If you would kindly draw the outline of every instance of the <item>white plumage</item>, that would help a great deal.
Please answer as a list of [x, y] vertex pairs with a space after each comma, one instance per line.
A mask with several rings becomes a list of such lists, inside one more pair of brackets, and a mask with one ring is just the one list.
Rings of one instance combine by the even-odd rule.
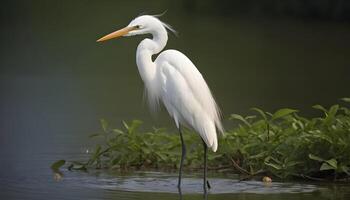
[[154, 37], [151, 39], [146, 38], [138, 45], [136, 60], [140, 75], [144, 82], [150, 106], [152, 110], [156, 110], [160, 100], [164, 104], [171, 117], [175, 120], [177, 127], [181, 124], [192, 128], [198, 132], [207, 145], [215, 152], [218, 146], [216, 128], [222, 132], [223, 129], [220, 120], [220, 115], [218, 107], [204, 79], [193, 63], [183, 54], [176, 50], [167, 50], [159, 54], [159, 55], [153, 63], [152, 59], [152, 55], [159, 53], [165, 46], [168, 38], [166, 28], [171, 26], [166, 25], [157, 18], [153, 16], [145, 15], [134, 19], [127, 27], [132, 27], [137, 26], [142, 28], [138, 30], [130, 31], [126, 36], [149, 33]]
[[174, 118], [176, 125], [183, 124], [192, 128], [198, 132], [207, 145], [209, 147], [215, 152], [217, 149], [218, 144], [217, 140], [216, 127], [222, 131], [218, 108], [212, 95], [204, 79], [193, 63], [183, 54], [181, 52], [174, 50], [167, 50], [160, 54], [155, 61], [160, 74], [160, 84], [161, 88], [160, 96], [170, 115]]
[[[214, 152], [218, 149], [217, 130], [224, 131], [220, 119], [220, 114], [219, 109], [212, 95], [210, 90], [203, 77], [192, 62], [183, 54], [176, 50], [167, 50], [161, 53], [165, 46], [168, 40], [167, 29], [174, 32], [170, 26], [162, 22], [156, 17], [148, 15], [144, 15], [136, 18], [126, 27], [105, 36], [98, 40], [98, 42], [122, 36], [128, 36], [144, 34], [152, 34], [152, 39], [147, 38], [141, 41], [137, 48], [136, 61], [140, 75], [144, 83], [150, 107], [153, 111], [157, 110], [160, 101], [163, 103], [171, 117], [175, 120], [176, 125], [179, 129], [182, 146], [182, 153], [178, 186], [180, 190], [181, 182], [182, 166], [186, 150], [181, 130], [180, 125], [188, 126], [198, 132], [204, 142], [204, 177], [203, 186], [205, 193], [209, 184], [206, 180], [207, 164], [207, 147], [211, 148]], [[153, 62], [152, 55], [160, 53], [158, 57]]]

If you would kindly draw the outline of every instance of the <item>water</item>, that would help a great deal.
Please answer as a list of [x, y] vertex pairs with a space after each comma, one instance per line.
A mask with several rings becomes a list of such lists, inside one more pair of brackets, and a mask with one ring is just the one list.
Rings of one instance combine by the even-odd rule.
[[[179, 194], [173, 188], [177, 174], [151, 173], [112, 174], [108, 172], [81, 173], [65, 171], [62, 181], [55, 181], [48, 165], [57, 159], [78, 160], [85, 156], [84, 152], [95, 145], [87, 136], [100, 130], [98, 119], [107, 118], [115, 128], [121, 126], [121, 120], [142, 119], [145, 123], [144, 129], [154, 126], [174, 129], [174, 125], [164, 111], [153, 119], [142, 102], [143, 86], [138, 74], [135, 62], [135, 49], [142, 37], [128, 38], [97, 45], [94, 41], [104, 34], [126, 25], [135, 16], [142, 12], [155, 13], [168, 12], [162, 19], [174, 26], [179, 32], [180, 37], [170, 36], [167, 48], [179, 49], [192, 59], [209, 83], [226, 118], [230, 113], [246, 113], [251, 106], [258, 106], [270, 110], [287, 106], [303, 110], [303, 114], [315, 114], [308, 109], [315, 103], [328, 105], [336, 102], [337, 98], [349, 96], [350, 59], [349, 55], [350, 37], [350, 28], [348, 23], [324, 21], [304, 21], [300, 19], [286, 19], [233, 16], [224, 16], [186, 11], [181, 3], [175, 4], [170, 1], [141, 1], [125, 2], [103, 1], [95, 2], [77, 1], [3, 1], [0, 10], [1, 24], [0, 41], [0, 199], [179, 199]], [[274, 183], [268, 187], [259, 182], [237, 182], [236, 177], [226, 178], [221, 175], [211, 175], [214, 187], [208, 199], [283, 199], [345, 199], [349, 195], [350, 185], [317, 185], [309, 183]], [[202, 199], [199, 175], [187, 174], [183, 193], [184, 199]], [[226, 128], [231, 125], [226, 120]]]
[[[64, 176], [58, 181], [54, 179], [50, 170], [46, 167], [40, 167], [36, 169], [26, 168], [21, 169], [21, 174], [15, 178], [10, 176], [4, 175], [0, 178], [1, 185], [0, 192], [2, 199], [44, 199], [49, 197], [51, 199], [79, 199], [83, 198], [92, 199], [191, 199], [203, 199], [202, 185], [202, 180], [199, 173], [187, 173], [183, 180], [183, 188], [180, 194], [177, 189], [177, 174], [173, 173], [151, 172], [135, 172], [121, 173], [101, 171], [79, 172], [70, 172], [63, 170]], [[208, 194], [208, 199], [232, 199], [236, 198], [255, 199], [263, 199], [267, 198], [276, 199], [345, 199], [350, 196], [348, 186], [334, 185], [316, 185], [312, 183], [297, 183], [289, 182], [283, 183], [273, 182], [269, 184], [258, 181], [237, 181], [237, 177], [226, 176], [209, 173], [209, 177], [212, 187]], [[36, 161], [40, 162], [42, 158]]]

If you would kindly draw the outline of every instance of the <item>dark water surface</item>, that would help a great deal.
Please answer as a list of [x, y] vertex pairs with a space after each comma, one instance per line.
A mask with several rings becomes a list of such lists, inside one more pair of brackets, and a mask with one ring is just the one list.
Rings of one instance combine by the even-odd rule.
[[[175, 27], [179, 32], [179, 37], [170, 36], [167, 48], [179, 49], [191, 58], [207, 80], [226, 118], [230, 113], [246, 113], [249, 108], [255, 106], [270, 110], [287, 106], [301, 109], [303, 114], [315, 114], [308, 108], [317, 103], [329, 105], [341, 97], [349, 96], [350, 53], [350, 27], [348, 23], [340, 22], [233, 16], [224, 16], [186, 11], [181, 4], [174, 1], [2, 1], [0, 9], [1, 24], [0, 41], [0, 199], [179, 199], [179, 195], [175, 189], [177, 174], [151, 173], [112, 174], [108, 172], [81, 173], [64, 171], [64, 178], [58, 182], [54, 180], [48, 165], [58, 159], [76, 160], [84, 158], [86, 150], [95, 145], [87, 136], [99, 130], [98, 118], [107, 118], [113, 126], [119, 127], [121, 120], [142, 119], [146, 128], [153, 126], [174, 129], [173, 123], [164, 111], [156, 119], [151, 118], [146, 106], [142, 103], [143, 85], [137, 71], [135, 60], [136, 45], [144, 37], [125, 38], [100, 45], [95, 42], [100, 36], [128, 24], [130, 20], [142, 12], [155, 13], [168, 12], [162, 19]], [[277, 183], [267, 186], [259, 182], [237, 182], [235, 178], [211, 175], [213, 187], [208, 199], [349, 199], [350, 185], [316, 185], [309, 183]], [[202, 199], [199, 175], [186, 174], [184, 191], [184, 199]]]
[[[43, 161], [46, 155], [42, 155], [29, 161], [25, 159], [17, 163], [18, 168], [12, 170], [19, 172], [16, 175], [8, 173], [4, 174], [0, 177], [1, 188], [0, 189], [1, 199], [109, 199], [204, 199], [201, 186], [202, 180], [200, 174], [187, 174], [183, 180], [183, 188], [181, 194], [177, 191], [177, 174], [172, 173], [152, 172], [146, 172], [112, 173], [104, 171], [91, 171], [88, 173], [63, 171], [64, 177], [58, 181], [55, 181], [52, 174]], [[209, 199], [303, 199], [346, 199], [350, 196], [349, 186], [335, 185], [316, 185], [312, 183], [294, 183], [290, 182], [282, 183], [274, 182], [270, 184], [263, 183], [259, 181], [237, 181], [237, 177], [209, 174], [212, 187], [207, 197]], [[30, 167], [26, 167], [29, 163], [32, 167], [34, 161], [38, 164], [36, 168]]]

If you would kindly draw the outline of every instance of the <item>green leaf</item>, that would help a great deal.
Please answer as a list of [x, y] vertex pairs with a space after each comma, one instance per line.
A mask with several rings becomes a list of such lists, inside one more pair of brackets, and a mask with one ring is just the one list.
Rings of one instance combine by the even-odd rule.
[[58, 171], [60, 167], [61, 167], [67, 162], [64, 160], [59, 160], [55, 162], [51, 165], [51, 169], [55, 171]]
[[255, 159], [263, 157], [267, 154], [267, 151], [262, 151], [264, 152], [260, 152], [260, 153], [255, 155], [249, 156], [249, 159]]
[[222, 155], [218, 154], [214, 155], [216, 154], [209, 154], [208, 156], [208, 160], [212, 160], [222, 157]]
[[95, 133], [97, 134], [93, 134], [89, 135], [89, 138], [97, 137], [98, 136], [103, 136], [99, 133]]
[[339, 108], [339, 105], [335, 104], [337, 105], [334, 105], [329, 109], [328, 114], [331, 116], [335, 116]]
[[273, 114], [272, 119], [273, 120], [284, 117], [285, 116], [290, 115], [292, 113], [298, 112], [297, 110], [286, 108], [282, 108], [284, 109], [280, 109], [278, 110]]
[[133, 120], [131, 123], [131, 125], [129, 125], [128, 131], [133, 133], [134, 132], [138, 129], [143, 122], [139, 120]]
[[68, 168], [68, 170], [81, 170], [85, 171], [87, 170], [85, 164], [84, 164], [80, 162], [72, 162], [72, 163]]
[[273, 114], [269, 112], [266, 112], [267, 115], [271, 117], [273, 116]]
[[350, 175], [349, 168], [348, 166], [344, 165], [343, 164], [340, 168], [342, 172], [347, 173], [345, 174]]
[[151, 152], [151, 150], [147, 148], [142, 148], [142, 150], [144, 153], [145, 154], [150, 154]]
[[333, 144], [334, 143], [332, 139], [328, 135], [324, 134], [321, 134], [321, 132], [316, 130], [316, 132], [310, 131], [310, 133], [314, 133], [316, 135], [311, 136], [316, 139], [321, 139], [326, 141], [330, 143], [331, 144]]
[[250, 109], [257, 112], [263, 117], [263, 118], [266, 122], [267, 121], [267, 117], [264, 111], [258, 108], [254, 107]]
[[99, 145], [97, 145], [93, 155], [91, 157], [89, 161], [89, 164], [92, 164], [93, 163], [99, 158], [101, 150], [101, 146]]
[[122, 130], [118, 129], [114, 129], [113, 128], [112, 133], [119, 134], [124, 134], [124, 132]]
[[292, 167], [296, 165], [303, 164], [303, 162], [297, 161], [289, 161], [291, 162], [287, 162], [286, 165], [288, 167]]
[[104, 119], [100, 119], [101, 126], [104, 132], [107, 132], [108, 130], [108, 126], [109, 126], [107, 121]]
[[337, 111], [338, 113], [339, 105], [333, 105], [326, 114], [326, 117], [323, 122], [326, 125], [332, 125], [330, 124], [334, 121]]
[[312, 154], [309, 154], [309, 158], [312, 160], [315, 160], [320, 162], [324, 162], [326, 160], [324, 159]]
[[350, 98], [349, 97], [348, 97], [341, 98], [342, 101], [350, 103]]
[[250, 127], [251, 125], [247, 120], [240, 115], [236, 114], [231, 114], [230, 119], [234, 119], [239, 120], [243, 122], [248, 126]]
[[[271, 166], [272, 167], [278, 170], [281, 170], [282, 169], [282, 165], [281, 165], [282, 163], [277, 159], [271, 156], [267, 156], [269, 157], [266, 157], [264, 161], [265, 165]], [[275, 163], [270, 162], [271, 160]]]
[[246, 116], [245, 119], [247, 120], [251, 119], [255, 119], [257, 117], [254, 115], [250, 115], [252, 116]]
[[327, 170], [334, 170], [337, 169], [327, 163], [323, 163], [320, 168], [320, 171]]
[[161, 153], [157, 152], [156, 153], [163, 161], [167, 161], [167, 156]]
[[333, 158], [334, 159], [327, 160], [326, 163], [333, 167], [335, 169], [337, 169], [337, 160]]
[[122, 121], [124, 127], [128, 130], [129, 129], [129, 125], [124, 121]]
[[281, 170], [282, 168], [282, 166], [277, 164], [274, 164], [269, 162], [265, 162], [265, 164], [278, 170]]
[[317, 109], [323, 111], [324, 113], [328, 113], [328, 112], [323, 106], [319, 105], [318, 105], [311, 106], [315, 109]]

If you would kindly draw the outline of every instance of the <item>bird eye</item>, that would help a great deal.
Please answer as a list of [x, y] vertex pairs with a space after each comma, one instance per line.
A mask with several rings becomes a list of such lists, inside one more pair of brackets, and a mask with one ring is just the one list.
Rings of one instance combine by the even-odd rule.
[[133, 26], [137, 29], [140, 29], [142, 27], [139, 25]]

